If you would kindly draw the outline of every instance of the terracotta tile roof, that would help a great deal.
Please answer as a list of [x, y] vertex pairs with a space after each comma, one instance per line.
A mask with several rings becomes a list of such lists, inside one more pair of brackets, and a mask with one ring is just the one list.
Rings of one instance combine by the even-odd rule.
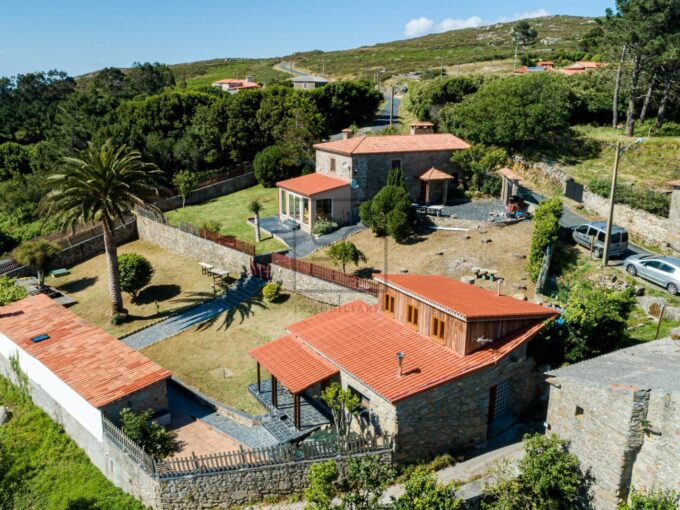
[[345, 180], [331, 177], [318, 173], [313, 173], [278, 182], [276, 186], [282, 188], [299, 193], [305, 196], [309, 196], [334, 189], [346, 186], [350, 186], [351, 183]]
[[[434, 387], [472, 373], [499, 360], [533, 337], [544, 325], [542, 321], [512, 334], [466, 356], [461, 355], [424, 337], [411, 328], [381, 313], [376, 305], [368, 305], [360, 301], [355, 301], [291, 325], [288, 329], [299, 340], [337, 366], [354, 377], [391, 402], [399, 401]], [[398, 374], [396, 352], [404, 352], [402, 376]], [[295, 359], [289, 357], [288, 362], [294, 365]]]
[[439, 134], [399, 135], [371, 136], [359, 136], [343, 140], [325, 142], [314, 145], [314, 149], [349, 155], [413, 152], [444, 151], [460, 150], [469, 148], [469, 144], [452, 134]]
[[512, 170], [508, 168], [501, 168], [499, 171], [500, 174], [509, 179], [515, 181], [520, 181], [522, 180], [521, 176]]
[[244, 80], [234, 79], [224, 79], [213, 82], [213, 84], [228, 85], [230, 90], [246, 89], [251, 88], [261, 88], [261, 85], [255, 82], [249, 82]]
[[432, 167], [419, 175], [419, 179], [425, 181], [448, 180], [453, 180], [454, 178], [453, 176], [445, 172], [434, 167]]
[[677, 180], [673, 181], [669, 181], [667, 184], [674, 187], [680, 186], [680, 180]]
[[250, 350], [249, 354], [263, 366], [283, 384], [291, 393], [298, 393], [315, 384], [339, 373], [337, 368], [290, 335], [286, 335], [273, 341]]
[[374, 279], [389, 286], [418, 297], [424, 301], [440, 306], [464, 320], [476, 320], [492, 318], [546, 318], [557, 315], [556, 311], [531, 302], [518, 300], [510, 296], [503, 295], [499, 296], [494, 292], [447, 277], [439, 275], [376, 274]]
[[[39, 361], [92, 405], [96, 407], [101, 407], [143, 388], [169, 377], [171, 373], [99, 328], [87, 324], [81, 318], [44, 295], [36, 295], [0, 308], [0, 331], [19, 347]], [[50, 338], [37, 343], [30, 339], [44, 333], [48, 334]]]

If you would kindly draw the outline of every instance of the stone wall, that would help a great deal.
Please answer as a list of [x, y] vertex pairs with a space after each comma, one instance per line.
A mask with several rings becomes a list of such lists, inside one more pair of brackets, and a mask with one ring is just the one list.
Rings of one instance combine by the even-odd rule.
[[[301, 493], [307, 485], [307, 475], [309, 468], [315, 461], [304, 461], [257, 468], [252, 468], [198, 476], [188, 476], [160, 481], [160, 509], [193, 510], [197, 508], [221, 508], [233, 505], [244, 505], [250, 502], [260, 501], [268, 496], [278, 498]], [[381, 458], [384, 463], [391, 463], [391, 452], [381, 453]], [[345, 457], [339, 457], [335, 459], [341, 472], [344, 470]]]
[[526, 408], [535, 395], [535, 386], [531, 374], [535, 364], [532, 358], [526, 357], [526, 344], [491, 366], [479, 370], [472, 374], [410, 397], [396, 404], [397, 418], [396, 457], [400, 462], [406, 460], [410, 461], [430, 457], [448, 451], [471, 446], [487, 439], [487, 423], [489, 406], [490, 388], [505, 380], [510, 380], [510, 414], [517, 415]]
[[680, 445], [677, 440], [680, 430], [680, 395], [619, 385], [593, 385], [562, 377], [549, 378], [549, 403], [547, 419], [551, 432], [571, 442], [571, 449], [579, 458], [584, 471], [589, 470], [594, 477], [593, 494], [596, 509], [615, 510], [619, 502], [627, 498], [630, 488], [677, 488], [680, 484]]
[[377, 298], [371, 294], [358, 291], [321, 279], [290, 270], [271, 263], [271, 276], [272, 280], [280, 283], [283, 289], [294, 292], [320, 302], [336, 306], [357, 300], [361, 300], [369, 304], [377, 304]]
[[[187, 198], [186, 205], [200, 203], [211, 199], [216, 198], [253, 186], [257, 183], [254, 172], [251, 171], [240, 176], [235, 177], [197, 189], [191, 192]], [[182, 206], [182, 197], [178, 195], [163, 200], [155, 205], [161, 210], [166, 211], [176, 209]]]
[[138, 413], [150, 409], [154, 411], [168, 410], [167, 383], [167, 379], [157, 382], [126, 396], [123, 398], [105, 405], [101, 410], [104, 415], [113, 423], [117, 426], [120, 426], [120, 412], [125, 408], [129, 408]]
[[[251, 256], [243, 253], [182, 231], [175, 227], [154, 221], [141, 215], [137, 215], [137, 228], [140, 239], [147, 240], [172, 252], [199, 262], [206, 262], [225, 269], [237, 276], [246, 273], [250, 270]], [[198, 265], [194, 268], [187, 268], [188, 271], [198, 271]]]
[[669, 236], [668, 240], [671, 247], [678, 252], [680, 252], [680, 185], [673, 186], [668, 224], [669, 230]]

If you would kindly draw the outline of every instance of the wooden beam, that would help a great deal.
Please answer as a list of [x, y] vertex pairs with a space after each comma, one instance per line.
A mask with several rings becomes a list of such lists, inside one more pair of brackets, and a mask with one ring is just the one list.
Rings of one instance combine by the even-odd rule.
[[299, 430], [301, 427], [301, 403], [300, 394], [294, 394], [294, 426]]
[[276, 377], [272, 375], [271, 378], [271, 388], [272, 394], [271, 399], [272, 405], [276, 408], [278, 408], [278, 386]]
[[257, 386], [258, 394], [261, 393], [261, 367], [259, 362], [257, 362]]

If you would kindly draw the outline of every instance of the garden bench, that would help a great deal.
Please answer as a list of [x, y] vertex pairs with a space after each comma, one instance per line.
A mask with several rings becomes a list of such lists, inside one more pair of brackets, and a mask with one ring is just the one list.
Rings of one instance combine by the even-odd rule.
[[201, 267], [201, 271], [203, 275], [208, 275], [209, 273], [214, 267], [213, 265], [204, 262], [200, 262], [199, 265]]
[[67, 275], [71, 274], [70, 273], [70, 271], [64, 268], [60, 268], [60, 269], [51, 270], [49, 274], [54, 277], [59, 277]]

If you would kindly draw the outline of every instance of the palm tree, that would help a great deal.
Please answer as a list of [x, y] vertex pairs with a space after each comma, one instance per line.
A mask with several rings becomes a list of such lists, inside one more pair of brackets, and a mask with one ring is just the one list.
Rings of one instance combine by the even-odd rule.
[[252, 200], [249, 205], [249, 211], [255, 215], [256, 240], [257, 244], [261, 241], [260, 228], [260, 217], [259, 215], [262, 209], [262, 204], [257, 200]]
[[40, 288], [44, 287], [45, 273], [49, 268], [50, 263], [53, 261], [60, 250], [60, 248], [54, 244], [44, 240], [38, 240], [34, 241], [28, 241], [24, 242], [12, 252], [12, 257], [21, 264], [32, 266], [36, 271]]
[[123, 145], [116, 148], [109, 139], [102, 146], [96, 146], [90, 142], [81, 159], [72, 157], [62, 158], [62, 168], [48, 178], [54, 187], [46, 196], [41, 209], [45, 215], [57, 220], [64, 229], [88, 222], [96, 223], [101, 222], [103, 233], [113, 316], [127, 314], [122, 301], [116, 245], [113, 233], [115, 220], [124, 220], [124, 213], [130, 210], [137, 205], [143, 205], [160, 194], [163, 173], [156, 165], [143, 162], [140, 153]]

